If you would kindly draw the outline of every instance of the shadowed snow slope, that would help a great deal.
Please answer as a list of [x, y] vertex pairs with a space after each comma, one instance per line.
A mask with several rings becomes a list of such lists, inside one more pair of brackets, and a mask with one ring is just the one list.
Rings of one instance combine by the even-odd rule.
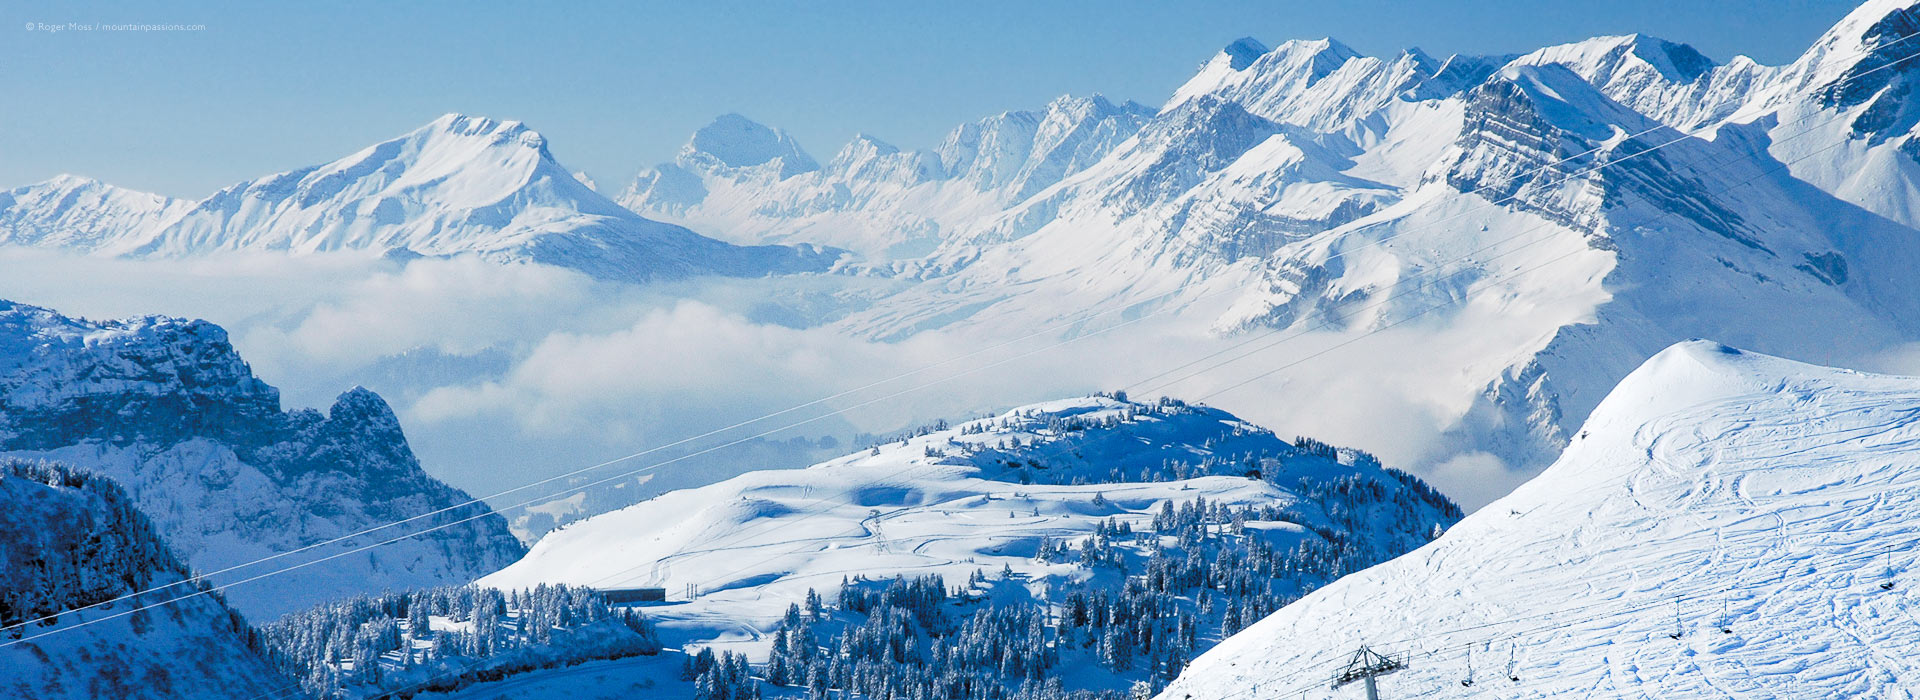
[[[174, 600], [200, 590], [189, 584], [174, 585], [189, 576], [189, 568], [175, 557], [154, 526], [134, 508], [132, 500], [111, 481], [58, 465], [0, 458], [0, 628], [35, 621], [0, 634], [0, 661], [0, 696], [38, 700], [201, 698], [257, 699], [295, 693], [294, 681], [275, 670], [243, 618], [215, 596], [200, 595]], [[163, 587], [167, 589], [85, 611], [74, 610], [138, 591]], [[38, 621], [56, 614], [54, 622]]]
[[[1329, 689], [1329, 678], [1362, 643], [1389, 654], [1410, 654], [1410, 668], [1380, 679], [1382, 696], [1397, 698], [1479, 697], [1708, 698], [1910, 697], [1919, 683], [1920, 625], [1911, 613], [1916, 582], [1910, 577], [1920, 526], [1920, 378], [1873, 375], [1806, 365], [1698, 340], [1671, 346], [1634, 371], [1600, 404], [1563, 456], [1541, 475], [1413, 553], [1342, 579], [1259, 622], [1201, 657], [1159, 697], [1174, 699], [1353, 697], [1359, 688]], [[1475, 684], [1464, 687], [1470, 647]]]

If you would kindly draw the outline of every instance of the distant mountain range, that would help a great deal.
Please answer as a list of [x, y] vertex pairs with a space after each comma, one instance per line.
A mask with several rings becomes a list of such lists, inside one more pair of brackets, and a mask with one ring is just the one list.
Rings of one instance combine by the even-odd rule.
[[403, 257], [472, 254], [503, 262], [535, 262], [576, 269], [604, 279], [637, 281], [705, 274], [744, 276], [828, 269], [839, 253], [807, 246], [734, 246], [639, 216], [606, 199], [553, 160], [544, 137], [518, 122], [449, 114], [419, 129], [333, 162], [235, 184], [195, 203], [134, 192], [73, 175], [0, 193], [0, 244], [57, 248], [118, 255], [172, 257], [236, 250], [310, 252], [353, 250]]
[[[1361, 371], [1400, 370], [1433, 385], [1383, 399], [1442, 424], [1443, 434], [1418, 460], [1483, 451], [1514, 467], [1544, 467], [1609, 386], [1661, 347], [1691, 337], [1714, 337], [1766, 352], [1848, 364], [1920, 339], [1920, 296], [1910, 292], [1920, 260], [1920, 104], [1911, 88], [1920, 77], [1920, 25], [1906, 0], [1872, 0], [1830, 29], [1791, 64], [1769, 67], [1740, 56], [1721, 64], [1686, 45], [1640, 35], [1601, 37], [1517, 55], [1436, 57], [1417, 50], [1367, 57], [1333, 40], [1230, 43], [1156, 109], [1094, 97], [1063, 97], [1036, 111], [1011, 111], [959, 126], [933, 150], [904, 150], [862, 134], [822, 162], [783, 131], [728, 114], [696, 132], [673, 161], [645, 170], [612, 201], [552, 159], [541, 136], [516, 122], [453, 115], [335, 162], [237, 184], [198, 202], [180, 202], [68, 176], [0, 194], [0, 243], [163, 258], [226, 250], [360, 250], [397, 256], [475, 254], [498, 261], [550, 263], [625, 282], [712, 274], [742, 276], [833, 271], [891, 282], [823, 294], [783, 324], [825, 324], [848, 335], [893, 340], [931, 329], [986, 335], [1062, 322], [1083, 330], [1088, 312], [1178, 312], [1184, 334], [1232, 340], [1281, 329], [1356, 334], [1392, 329], [1414, 357]], [[1229, 380], [1208, 376], [1178, 389], [1204, 391]]]
[[[1920, 98], [1920, 23], [1905, 0], [1876, 0], [1860, 7], [1787, 66], [1764, 66], [1742, 56], [1721, 65], [1685, 45], [1645, 36], [1602, 37], [1513, 56], [1365, 56], [1335, 41], [1232, 42], [1155, 111], [1064, 97], [1039, 114], [1013, 112], [960, 128], [935, 152], [893, 151], [863, 136], [820, 169], [788, 137], [729, 116], [695, 136], [675, 162], [644, 173], [621, 201], [650, 215], [734, 234], [741, 243], [821, 238], [868, 254], [867, 266], [917, 283], [834, 321], [847, 333], [893, 339], [931, 328], [984, 332], [1076, 320], [1089, 311], [1178, 311], [1229, 339], [1282, 329], [1360, 333], [1393, 328], [1421, 375], [1446, 386], [1399, 402], [1430, 402], [1450, 428], [1439, 455], [1488, 451], [1513, 466], [1544, 467], [1609, 387], [1658, 349], [1695, 336], [1793, 356], [1846, 364], [1920, 338], [1920, 296], [1911, 293], [1920, 259]], [[709, 130], [756, 134], [781, 148], [730, 162], [702, 151]]]

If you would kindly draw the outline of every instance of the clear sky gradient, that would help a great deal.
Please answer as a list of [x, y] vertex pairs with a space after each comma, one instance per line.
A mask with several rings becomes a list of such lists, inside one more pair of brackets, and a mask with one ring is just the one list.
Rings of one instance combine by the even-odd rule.
[[[1497, 0], [1110, 2], [731, 1], [606, 3], [466, 2], [161, 3], [149, 1], [0, 4], [0, 58], [8, 84], [0, 98], [0, 189], [72, 172], [139, 189], [196, 199], [235, 181], [331, 160], [454, 111], [522, 120], [548, 136], [561, 162], [594, 175], [604, 190], [617, 190], [642, 166], [668, 159], [690, 132], [720, 113], [735, 112], [790, 131], [821, 161], [859, 131], [907, 148], [932, 147], [955, 124], [1006, 110], [1038, 107], [1057, 95], [1099, 93], [1156, 106], [1200, 63], [1234, 38], [1250, 35], [1270, 45], [1292, 38], [1333, 37], [1366, 54], [1387, 55], [1413, 45], [1435, 54], [1518, 52], [1602, 34], [1644, 33], [1691, 44], [1719, 62], [1741, 53], [1770, 64], [1787, 62], [1855, 4], [1830, 0]], [[165, 32], [43, 31], [28, 24], [200, 24], [205, 30]]]

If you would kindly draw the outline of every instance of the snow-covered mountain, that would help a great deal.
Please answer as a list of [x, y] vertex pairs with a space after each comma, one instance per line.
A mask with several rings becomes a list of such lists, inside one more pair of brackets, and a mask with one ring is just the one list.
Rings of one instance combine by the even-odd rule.
[[[413, 456], [393, 412], [379, 396], [360, 388], [343, 393], [325, 414], [308, 408], [282, 412], [278, 391], [254, 377], [220, 328], [207, 322], [154, 317], [98, 322], [65, 317], [46, 309], [0, 301], [0, 455], [55, 460], [109, 477], [121, 485], [180, 555], [206, 573], [466, 502], [471, 497], [427, 475]], [[271, 616], [349, 594], [465, 581], [513, 561], [524, 552], [501, 517], [476, 504], [336, 545], [310, 550], [214, 577], [218, 584], [338, 553], [346, 547], [468, 517], [475, 519], [406, 541], [228, 589], [235, 606], [255, 617]]]
[[704, 274], [746, 276], [827, 269], [839, 253], [810, 246], [735, 246], [705, 237], [681, 227], [645, 219], [603, 197], [552, 158], [545, 138], [519, 122], [449, 114], [427, 125], [333, 162], [238, 183], [192, 204], [128, 191], [67, 176], [0, 195], [0, 244], [53, 247], [117, 255], [176, 257], [232, 250], [315, 251], [358, 250], [400, 256], [444, 256], [472, 254], [503, 262], [536, 262], [572, 268], [606, 279], [633, 281]]
[[13, 189], [0, 194], [0, 244], [91, 250], [110, 245], [130, 232], [146, 230], [159, 222], [175, 219], [192, 206], [191, 202], [120, 188], [83, 177], [63, 175], [43, 183]]
[[970, 220], [999, 211], [1098, 161], [1137, 130], [1151, 111], [1135, 103], [1116, 104], [1099, 96], [1059, 98], [1038, 111], [1010, 111], [956, 127], [934, 151], [905, 151], [866, 134], [857, 135], [822, 167], [783, 131], [761, 125], [736, 114], [725, 115], [697, 131], [672, 162], [643, 171], [621, 196], [620, 203], [641, 214], [679, 223], [741, 243], [816, 242], [858, 251], [874, 262], [922, 256]]
[[[753, 472], [706, 487], [681, 490], [560, 528], [539, 541], [524, 559], [478, 582], [503, 589], [558, 583], [599, 587], [660, 586], [680, 601], [690, 585], [699, 591], [698, 600], [650, 610], [668, 645], [762, 639], [810, 589], [831, 598], [851, 576], [864, 582], [937, 574], [957, 584], [985, 571], [1000, 581], [981, 594], [1004, 604], [1041, 600], [1062, 604], [1075, 591], [1117, 595], [1131, 573], [1187, 565], [1205, 571], [1204, 551], [1238, 551], [1210, 574], [1189, 572], [1152, 584], [1169, 607], [1164, 621], [1141, 618], [1141, 624], [1171, 624], [1172, 607], [1193, 608], [1199, 578], [1220, 575], [1219, 604], [1186, 611], [1185, 625], [1203, 625], [1188, 636], [1202, 647], [1220, 638], [1219, 625], [1237, 626], [1243, 604], [1249, 617], [1352, 571], [1422, 545], [1461, 516], [1458, 507], [1419, 480], [1360, 453], [1302, 439], [1292, 444], [1222, 411], [1170, 401], [1136, 402], [1111, 395], [1042, 403], [951, 426], [939, 425], [808, 469]], [[1175, 671], [1190, 652], [1119, 662], [1111, 649], [1085, 671], [1062, 671], [1071, 687], [1120, 691], [1144, 674]], [[766, 644], [746, 643], [749, 654], [765, 659]], [[1191, 532], [1173, 522], [1192, 515]]]
[[1920, 626], [1910, 613], [1920, 497], [1920, 379], [1821, 368], [1698, 341], [1673, 345], [1633, 372], [1599, 405], [1557, 463], [1515, 492], [1466, 518], [1438, 540], [1406, 556], [1342, 579], [1261, 621], [1202, 656], [1160, 696], [1170, 700], [1353, 697], [1357, 687], [1329, 691], [1329, 680], [1362, 644], [1406, 662], [1408, 668], [1379, 679], [1382, 697], [1756, 697], [1909, 697], [1915, 681], [1909, 660], [1920, 654]]
[[[295, 681], [277, 670], [243, 618], [216, 595], [192, 595], [202, 588], [181, 582], [192, 575], [187, 566], [175, 557], [153, 524], [134, 507], [133, 500], [108, 479], [55, 464], [0, 458], [0, 645], [0, 694], [13, 698], [89, 700], [106, 697], [135, 699], [280, 697], [296, 688]], [[163, 588], [129, 600], [84, 610], [78, 609], [141, 591]]]
[[[1080, 320], [1088, 311], [1163, 312], [1186, 321], [1177, 332], [1229, 339], [1282, 329], [1352, 336], [1390, 328], [1411, 353], [1378, 352], [1392, 364], [1358, 367], [1366, 373], [1412, 368], [1405, 395], [1370, 397], [1442, 425], [1442, 438], [1403, 457], [1438, 462], [1465, 452], [1491, 453], [1513, 467], [1544, 467], [1607, 389], [1645, 358], [1681, 338], [1716, 337], [1760, 350], [1847, 364], [1920, 338], [1920, 297], [1910, 293], [1920, 256], [1920, 146], [1912, 145], [1920, 107], [1910, 86], [1920, 73], [1920, 26], [1908, 0], [1872, 0], [1852, 13], [1788, 66], [1764, 66], [1742, 56], [1720, 64], [1683, 44], [1638, 35], [1602, 37], [1513, 56], [1365, 56], [1333, 40], [1289, 41], [1272, 48], [1242, 38], [1205, 63], [1162, 107], [1093, 159], [987, 202], [956, 208], [965, 218], [920, 228], [863, 212], [893, 233], [922, 229], [938, 246], [891, 269], [919, 283], [834, 321], [851, 334], [894, 339], [932, 328], [985, 332]], [[818, 174], [777, 178], [683, 177], [720, 203], [687, 211], [753, 212], [751, 226], [717, 215], [710, 226], [753, 231], [753, 241], [819, 233], [811, 211], [768, 206]], [[1209, 375], [1179, 388], [1198, 394], [1233, 380]], [[622, 200], [648, 212], [650, 196]]]

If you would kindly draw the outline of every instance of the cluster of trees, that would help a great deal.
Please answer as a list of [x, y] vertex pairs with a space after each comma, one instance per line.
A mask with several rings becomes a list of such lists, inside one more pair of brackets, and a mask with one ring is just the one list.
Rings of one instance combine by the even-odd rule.
[[696, 654], [688, 656], [682, 670], [681, 679], [695, 683], [695, 700], [760, 700], [761, 696], [758, 684], [754, 679], [746, 656], [729, 651], [716, 657], [711, 648], [705, 648]]
[[[954, 597], [938, 574], [910, 579], [898, 576], [879, 590], [853, 581], [842, 586], [837, 600], [838, 620], [826, 614], [811, 592], [807, 609], [793, 604], [775, 631], [773, 649], [764, 675], [770, 684], [805, 688], [810, 699], [825, 700], [838, 692], [879, 700], [1119, 700], [1120, 692], [1069, 692], [1057, 674], [1062, 659], [1047, 626], [1048, 612], [1037, 606], [981, 605], [962, 615], [955, 615]], [[835, 633], [822, 633], [828, 626], [839, 627]]]
[[218, 624], [258, 652], [262, 641], [240, 614], [225, 605], [223, 597], [202, 581], [189, 581], [193, 573], [172, 551], [153, 524], [117, 484], [108, 478], [53, 462], [0, 458], [0, 494], [17, 489], [53, 488], [69, 491], [75, 498], [1, 498], [12, 506], [0, 516], [0, 527], [10, 534], [0, 545], [0, 628], [7, 630], [0, 637], [18, 640], [30, 632], [22, 623], [39, 619], [41, 627], [58, 624], [60, 613], [110, 601], [132, 592], [159, 588], [130, 600], [100, 606], [105, 611], [122, 604], [141, 609], [129, 618], [137, 631], [146, 624], [148, 613], [143, 607], [184, 596], [200, 594], [216, 601], [225, 618]]
[[261, 629], [274, 661], [321, 697], [350, 697], [376, 694], [406, 696], [419, 692], [448, 690], [533, 669], [660, 652], [661, 646], [650, 621], [635, 611], [611, 607], [600, 594], [588, 588], [543, 584], [532, 589], [506, 592], [473, 586], [443, 587], [346, 599], [289, 615]]

